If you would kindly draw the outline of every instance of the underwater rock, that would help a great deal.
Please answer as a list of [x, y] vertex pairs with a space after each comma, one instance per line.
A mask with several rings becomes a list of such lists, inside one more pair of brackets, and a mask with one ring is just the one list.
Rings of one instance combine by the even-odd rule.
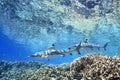
[[72, 80], [72, 79], [69, 75], [69, 73], [70, 69], [69, 64], [53, 65], [49, 65], [41, 63], [35, 62], [13, 62], [1, 61], [0, 64], [0, 80], [62, 80], [60, 79], [64, 80], [62, 79], [68, 80]]
[[0, 80], [81, 80], [79, 79], [88, 80], [93, 80], [91, 79], [98, 80], [114, 80], [112, 79], [119, 80], [120, 78], [120, 56], [116, 56], [112, 57], [106, 55], [95, 53], [97, 54], [89, 54], [89, 55], [78, 58], [72, 62], [70, 63], [66, 63], [57, 65], [51, 64], [45, 64], [37, 62], [14, 62], [0, 61]]
[[[71, 70], [66, 69], [69, 68], [69, 64], [64, 64], [66, 65], [45, 65], [42, 67], [38, 69], [40, 70], [35, 71], [33, 76], [30, 76], [32, 77], [28, 79], [33, 80], [34, 78], [38, 80], [47, 80], [45, 79], [50, 80], [61, 80], [65, 79], [66, 80], [72, 80], [72, 77], [70, 77], [69, 72]], [[39, 76], [38, 77], [38, 75], [39, 75]]]
[[[30, 72], [34, 72], [33, 71], [40, 68], [42, 64], [43, 63], [31, 62], [14, 62], [0, 61], [0, 80], [27, 80], [27, 77], [32, 73]], [[29, 75], [27, 76], [25, 75]]]
[[108, 80], [114, 79], [119, 80], [120, 78], [120, 65], [119, 67], [120, 63], [120, 57], [116, 57], [112, 58], [112, 57], [101, 54], [92, 54], [88, 55], [84, 57], [78, 58], [71, 63], [70, 68], [70, 73], [74, 78], [79, 79], [89, 79], [87, 80], [91, 79], [89, 80], [93, 79], [98, 80], [98, 79], [103, 80], [103, 79]]

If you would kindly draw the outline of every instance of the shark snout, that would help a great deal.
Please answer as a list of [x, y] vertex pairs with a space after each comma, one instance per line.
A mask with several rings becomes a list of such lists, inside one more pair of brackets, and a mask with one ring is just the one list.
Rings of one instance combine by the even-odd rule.
[[36, 55], [34, 54], [32, 54], [28, 57], [36, 57]]
[[42, 55], [40, 54], [31, 54], [30, 57], [34, 57], [32, 58], [37, 57], [42, 57]]

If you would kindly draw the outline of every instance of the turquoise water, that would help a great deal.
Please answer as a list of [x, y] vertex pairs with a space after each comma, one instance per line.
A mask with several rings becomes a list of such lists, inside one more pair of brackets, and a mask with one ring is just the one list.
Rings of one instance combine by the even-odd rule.
[[[120, 0], [0, 0], [0, 80], [120, 80]], [[58, 52], [59, 56], [50, 57], [48, 60], [40, 58], [41, 54], [40, 53], [38, 58], [34, 57], [39, 55], [34, 54], [42, 52], [48, 53], [51, 51], [52, 55]], [[61, 55], [61, 52], [67, 52], [72, 45], [76, 48], [76, 51], [73, 51], [71, 55], [67, 53]], [[86, 47], [87, 43], [84, 43], [87, 38], [89, 44], [93, 44], [102, 46], [102, 48], [93, 48], [89, 45]], [[81, 55], [76, 52], [79, 47], [74, 46], [76, 44], [81, 43], [80, 51]], [[106, 43], [109, 43], [104, 51], [103, 44], [105, 48]], [[54, 50], [52, 44], [56, 45]], [[52, 49], [48, 49], [52, 47]]]
[[[31, 1], [25, 0], [27, 1], [13, 0], [7, 1], [1, 0], [0, 3], [0, 56], [0, 60], [13, 61], [35, 61], [47, 63], [58, 64], [71, 62], [75, 59], [84, 55], [92, 53], [102, 53], [111, 56], [120, 55], [120, 20], [120, 11], [119, 0], [105, 0], [107, 1], [99, 0], [94, 0], [90, 1], [86, 0], [74, 0], [76, 1], [68, 0], [40, 0], [36, 1], [36, 0]], [[50, 58], [50, 62], [44, 59], [38, 58], [33, 58], [27, 57], [36, 52], [39, 52], [44, 51], [49, 49], [54, 42], [56, 49], [66, 49], [70, 46], [81, 41], [85, 41], [83, 40], [88, 39], [90, 43], [104, 45], [106, 42], [110, 42], [109, 43], [107, 47], [107, 51], [102, 50], [104, 49], [96, 50], [98, 49], [92, 50], [81, 50], [81, 55], [79, 55], [75, 52], [73, 52], [73, 55], [66, 54], [65, 57], [58, 56], [56, 57]]]
[[[108, 46], [107, 47], [107, 51], [102, 50], [104, 49], [96, 50], [98, 49], [92, 50], [79, 50], [81, 51], [81, 55], [79, 55], [75, 52], [74, 51], [72, 56], [68, 54], [65, 55], [65, 57], [59, 56], [51, 58], [50, 57], [50, 61], [46, 61], [48, 60], [38, 58], [36, 59], [28, 57], [30, 55], [34, 53], [34, 52], [43, 51], [47, 50], [51, 45], [47, 45], [47, 44], [48, 43], [45, 41], [42, 42], [46, 42], [46, 44], [42, 45], [44, 48], [39, 48], [38, 50], [39, 45], [37, 44], [35, 45], [37, 49], [37, 51], [34, 46], [32, 50], [32, 47], [27, 44], [21, 44], [16, 41], [11, 39], [7, 36], [5, 35], [3, 31], [5, 31], [1, 28], [4, 26], [1, 26], [0, 33], [0, 52], [1, 54], [0, 58], [1, 60], [16, 61], [37, 61], [47, 63], [51, 63], [56, 64], [72, 62], [75, 58], [83, 56], [90, 53], [94, 53], [96, 52], [100, 53], [100, 52], [104, 54], [111, 55], [109, 56], [119, 55], [119, 48], [120, 46], [116, 44], [120, 42], [118, 41], [119, 42], [115, 42], [120, 37], [119, 33], [115, 32], [118, 30], [119, 32], [120, 26], [118, 25], [113, 25], [113, 28], [116, 28], [114, 29], [112, 29], [112, 31], [108, 33], [106, 29], [104, 29], [105, 28], [107, 27], [103, 27], [103, 28], [103, 32], [101, 29], [101, 32], [97, 31], [97, 28], [95, 32], [91, 33], [91, 36], [86, 38], [89, 38], [89, 42], [93, 43], [96, 44], [94, 43], [99, 43], [101, 45], [106, 44], [104, 43], [109, 42]], [[57, 49], [67, 49], [68, 47], [69, 46], [80, 41], [83, 41], [77, 37], [78, 33], [70, 36], [69, 34], [68, 40], [64, 41], [58, 42], [55, 43]], [[117, 38], [114, 40], [112, 39]], [[47, 46], [48, 47], [45, 47], [43, 46]], [[114, 30], [116, 31], [113, 31]]]

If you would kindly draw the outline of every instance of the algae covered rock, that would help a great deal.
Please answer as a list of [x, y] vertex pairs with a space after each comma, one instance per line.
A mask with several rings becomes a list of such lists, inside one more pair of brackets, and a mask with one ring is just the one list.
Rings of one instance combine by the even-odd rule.
[[0, 80], [82, 80], [80, 79], [85, 80], [119, 80], [120, 78], [120, 56], [116, 56], [112, 57], [105, 55], [95, 53], [97, 54], [91, 54], [78, 58], [69, 64], [70, 63], [61, 64], [57, 65], [49, 64], [45, 64], [37, 62], [13, 62], [1, 61], [0, 64]]
[[14, 62], [0, 61], [0, 80], [27, 80], [28, 78], [29, 77], [30, 77], [32, 72], [33, 72], [41, 67], [42, 63], [32, 62]]
[[71, 80], [74, 78], [70, 77], [69, 72], [70, 71], [69, 64], [65, 64], [63, 65], [44, 65], [33, 73], [33, 75], [30, 75], [32, 76], [27, 79], [30, 80], [34, 80], [32, 79], [41, 80]]
[[84, 57], [80, 58], [78, 58], [71, 63], [70, 68], [70, 73], [74, 78], [78, 79], [93, 80], [91, 79], [96, 80], [114, 80], [112, 79], [119, 80], [120, 78], [120, 57], [114, 57], [114, 58], [101, 54], [90, 54], [92, 55], [88, 55]]
[[1, 61], [0, 64], [0, 80], [71, 80], [74, 78], [70, 77], [69, 73], [70, 69], [69, 64], [53, 65], [49, 65], [36, 62], [13, 62]]

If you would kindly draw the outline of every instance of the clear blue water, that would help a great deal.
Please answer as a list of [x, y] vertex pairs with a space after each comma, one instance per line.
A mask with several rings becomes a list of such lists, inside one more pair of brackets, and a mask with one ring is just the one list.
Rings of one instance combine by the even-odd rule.
[[[114, 41], [113, 44], [111, 41], [109, 44], [107, 48], [107, 51], [102, 50], [104, 49], [98, 50], [93, 50], [95, 51], [89, 50], [81, 50], [81, 53], [83, 54], [79, 55], [75, 52], [74, 52], [72, 56], [68, 54], [65, 55], [65, 57], [59, 56], [51, 58], [50, 57], [50, 61], [49, 61], [42, 59], [38, 58], [36, 59], [35, 57], [35, 59], [27, 57], [31, 54], [32, 54], [37, 51], [43, 51], [48, 49], [49, 48], [44, 48], [36, 50], [32, 50], [27, 46], [23, 44], [18, 43], [14, 40], [10, 39], [9, 37], [4, 34], [2, 33], [4, 33], [2, 29], [3, 26], [1, 24], [0, 29], [0, 60], [15, 61], [37, 61], [47, 63], [45, 64], [50, 63], [57, 64], [70, 62], [74, 60], [75, 58], [80, 57], [93, 52], [98, 52], [98, 53], [100, 52], [110, 56], [112, 56], [117, 55], [115, 54], [119, 51], [118, 49], [119, 45], [113, 45]], [[108, 40], [112, 37], [113, 39], [114, 37], [110, 35], [112, 34], [107, 33], [109, 34], [104, 35], [100, 35], [92, 34], [91, 39], [90, 37], [90, 42], [93, 43], [99, 42], [101, 44], [105, 44], [102, 42], [107, 41], [105, 42], [110, 41]], [[68, 38], [74, 37], [72, 38], [74, 39], [71, 39], [66, 42], [62, 41], [64, 42], [60, 42], [56, 43], [57, 47], [55, 48], [60, 49], [65, 49], [69, 46], [76, 42], [80, 41], [78, 37], [77, 39], [77, 35], [76, 37], [74, 36], [69, 36]], [[47, 44], [46, 42], [45, 46]], [[49, 47], [48, 45], [47, 47]], [[96, 36], [93, 36], [94, 35]]]
[[15, 42], [15, 41], [8, 38], [8, 36], [7, 36], [2, 33], [2, 29], [0, 29], [0, 59], [3, 60], [17, 61], [18, 60], [26, 60], [27, 58], [26, 57], [28, 54], [29, 52], [30, 54], [29, 50], [25, 49], [25, 47], [23, 47], [24, 45], [19, 44]]
[[[4, 34], [3, 33], [2, 27], [4, 26], [0, 26], [0, 60], [13, 61], [38, 61], [46, 63], [50, 63], [57, 64], [69, 62], [73, 60], [76, 55], [70, 56], [71, 55], [67, 55], [64, 57], [58, 56], [60, 57], [54, 57], [49, 61], [42, 59], [38, 58], [37, 60], [35, 57], [35, 59], [27, 57], [32, 54], [37, 50], [33, 51], [31, 51], [29, 47], [28, 49], [28, 45], [27, 48], [25, 45], [17, 43], [15, 40], [11, 40], [9, 37]], [[64, 49], [67, 44], [65, 42], [66, 45], [63, 46], [65, 47], [62, 47]], [[48, 48], [44, 49], [42, 47], [43, 51], [46, 50], [48, 50], [46, 49]], [[57, 48], [62, 48], [60, 47], [62, 46], [58, 46]], [[57, 45], [61, 44], [62, 43], [58, 43]], [[42, 51], [41, 49], [37, 51]], [[62, 44], [64, 44], [63, 42]]]

